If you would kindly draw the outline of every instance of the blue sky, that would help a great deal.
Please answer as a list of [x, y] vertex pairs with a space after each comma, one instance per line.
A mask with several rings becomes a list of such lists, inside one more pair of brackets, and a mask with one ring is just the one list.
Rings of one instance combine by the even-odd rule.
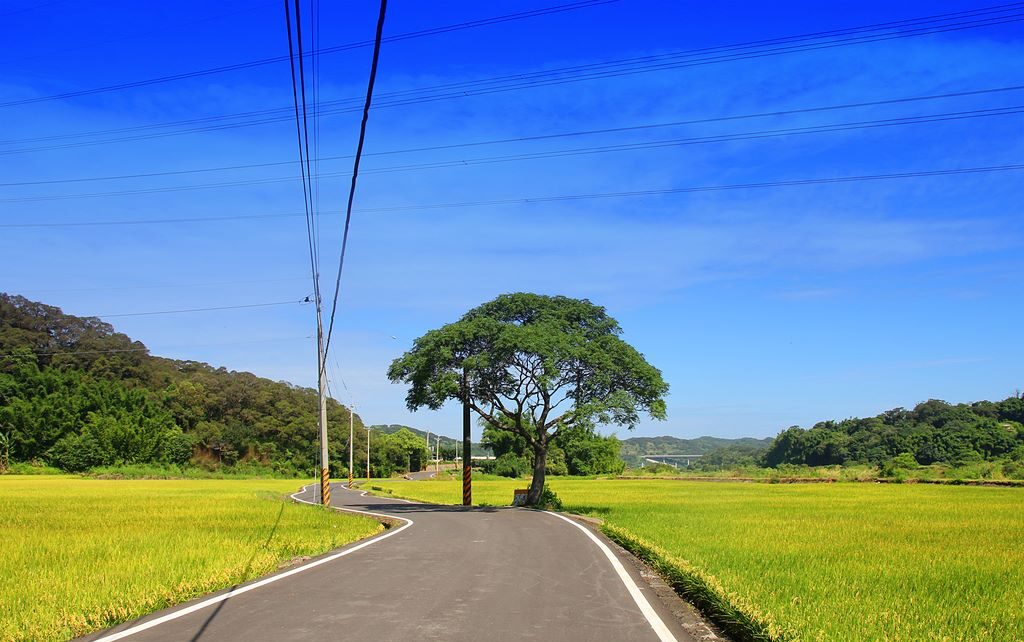
[[[605, 306], [671, 385], [668, 421], [642, 423], [635, 435], [769, 436], [789, 425], [874, 413], [934, 397], [954, 401], [1003, 398], [1024, 385], [1022, 341], [1022, 171], [448, 208], [425, 205], [1002, 166], [1024, 163], [1024, 129], [1020, 113], [738, 140], [738, 134], [915, 117], [937, 118], [1024, 106], [1024, 90], [1014, 90], [893, 104], [399, 154], [395, 150], [813, 108], [1024, 85], [1021, 21], [983, 27], [379, 108], [372, 112], [332, 355], [332, 391], [372, 423], [404, 423], [456, 435], [458, 409], [407, 413], [403, 388], [387, 382], [385, 368], [414, 338], [500, 293], [520, 290], [584, 297]], [[298, 157], [292, 121], [154, 137], [186, 126], [93, 133], [291, 106], [288, 65], [272, 64], [115, 91], [0, 108], [0, 224], [76, 223], [288, 214], [303, 211], [295, 164], [166, 176], [37, 185], [19, 183], [294, 161]], [[283, 216], [192, 223], [0, 228], [0, 289], [50, 303], [74, 314], [99, 315], [300, 300], [311, 292], [303, 218]], [[691, 3], [622, 1], [384, 44], [377, 89], [381, 105], [392, 92], [979, 9], [987, 5], [967, 2]], [[31, 2], [4, 5], [0, 103], [171, 75], [288, 54], [282, 7], [277, 2], [132, 3], [99, 0], [95, 3]], [[201, 360], [303, 385], [315, 383], [312, 307], [290, 305], [174, 315], [107, 318], [163, 356]], [[384, 35], [398, 34], [561, 4], [553, 2], [427, 3], [392, 0]], [[350, 159], [321, 162], [321, 185], [323, 273], [333, 281]], [[325, 48], [372, 37], [376, 8], [371, 2], [323, 3], [319, 39]], [[321, 98], [330, 101], [361, 96], [370, 50], [360, 48], [321, 56]], [[359, 114], [347, 111], [321, 117], [321, 156], [346, 156], [354, 150]], [[492, 157], [724, 136], [731, 140], [497, 162]], [[280, 178], [277, 182], [178, 190], [204, 184]], [[165, 188], [173, 191], [96, 196], [101, 193]], [[404, 167], [452, 161], [447, 168]]]

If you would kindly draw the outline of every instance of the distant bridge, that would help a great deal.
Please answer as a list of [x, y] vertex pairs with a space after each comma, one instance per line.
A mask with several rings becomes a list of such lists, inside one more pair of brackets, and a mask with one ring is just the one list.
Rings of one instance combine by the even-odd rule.
[[656, 464], [664, 463], [678, 468], [681, 461], [684, 467], [689, 467], [692, 461], [703, 456], [699, 454], [661, 454], [659, 455], [643, 455], [643, 465], [648, 462]]

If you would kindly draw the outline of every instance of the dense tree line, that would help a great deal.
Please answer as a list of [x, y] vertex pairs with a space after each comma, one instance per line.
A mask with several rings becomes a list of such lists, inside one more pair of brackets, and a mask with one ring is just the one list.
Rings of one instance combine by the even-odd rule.
[[[577, 427], [558, 432], [549, 451], [546, 463], [547, 475], [583, 475], [616, 474], [622, 472], [625, 463], [620, 456], [620, 440], [615, 436], [602, 436], [589, 427]], [[484, 463], [485, 471], [504, 476], [517, 477], [529, 474], [533, 469], [533, 453], [524, 439], [513, 432], [501, 430], [485, 424], [483, 431], [482, 445], [492, 451], [497, 459]]]
[[795, 426], [782, 431], [763, 455], [763, 464], [772, 467], [782, 464], [825, 465], [869, 464], [880, 466], [898, 457], [904, 462], [916, 461], [919, 465], [942, 464], [961, 466], [983, 461], [1009, 460], [1024, 461], [1024, 398], [1014, 396], [998, 402], [985, 401], [954, 405], [938, 400], [926, 401], [909, 410], [898, 408], [884, 412], [875, 417], [820, 422], [808, 430]]
[[[197, 362], [152, 357], [144, 345], [118, 332], [98, 319], [67, 316], [57, 308], [0, 292], [0, 428], [12, 461], [39, 461], [74, 471], [95, 466], [142, 463], [190, 463], [210, 468], [241, 463], [268, 467], [283, 473], [306, 473], [314, 469], [317, 456], [317, 391]], [[332, 469], [337, 474], [347, 468], [349, 410], [331, 399], [328, 408]], [[356, 460], [365, 466], [366, 431], [359, 416], [354, 416]], [[380, 460], [379, 467], [397, 466], [398, 455]]]

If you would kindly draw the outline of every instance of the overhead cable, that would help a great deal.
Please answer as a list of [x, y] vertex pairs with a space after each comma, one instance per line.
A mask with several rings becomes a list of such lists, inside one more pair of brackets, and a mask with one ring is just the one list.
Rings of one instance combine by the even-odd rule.
[[358, 140], [355, 154], [346, 208], [341, 248], [328, 328], [323, 356], [325, 363], [328, 356], [340, 291], [340, 287], [346, 255], [352, 214], [361, 157], [365, 140], [366, 131], [378, 66], [386, 14], [387, 0], [380, 0], [380, 6], [376, 29], [374, 45]]
[[[21, 99], [0, 103], [0, 108], [73, 98], [146, 86], [252, 68], [290, 61], [286, 55], [274, 57], [140, 80], [49, 95]], [[388, 41], [398, 41], [440, 34], [458, 30], [491, 25], [522, 19], [548, 15], [616, 2], [618, 0], [586, 0], [568, 4], [498, 16], [400, 34], [390, 37]], [[366, 47], [375, 44], [371, 41], [362, 41], [320, 49], [318, 53], [334, 53]]]
[[[308, 120], [305, 96], [305, 85], [304, 70], [302, 65], [303, 51], [301, 36], [301, 16], [299, 12], [299, 0], [294, 0], [295, 15], [294, 38], [289, 0], [283, 0], [290, 65], [290, 72], [294, 112], [294, 119], [298, 149], [298, 157], [303, 196], [309, 258], [314, 291], [314, 302], [319, 312], [320, 300], [319, 279], [317, 255], [314, 243], [314, 219], [311, 184], [312, 179], [309, 158]], [[300, 93], [302, 97], [300, 116]]]
[[[826, 40], [819, 42], [823, 34], [843, 33], [881, 28], [875, 25], [715, 47], [607, 61], [582, 65], [380, 93], [374, 108], [401, 106], [539, 87], [725, 62], [919, 36], [995, 25], [1024, 20], [1024, 11], [1010, 15], [982, 20], [953, 22], [890, 33], [892, 23], [880, 23], [886, 31], [880, 34]], [[224, 130], [286, 121], [291, 118], [284, 109], [270, 109], [221, 116], [84, 133], [2, 141], [6, 145], [45, 140], [56, 140], [85, 137], [114, 132], [139, 131], [236, 118], [251, 118], [245, 121], [214, 124], [150, 134], [139, 134], [97, 140], [0, 150], [0, 154], [22, 153], [159, 138], [186, 134]], [[361, 97], [321, 102], [320, 115], [359, 112]], [[943, 18], [931, 16], [901, 22], [911, 24], [926, 24]], [[801, 42], [807, 40], [812, 42], [779, 48], [768, 46], [781, 42]], [[718, 51], [739, 51], [722, 55]], [[939, 15], [952, 16], [970, 12]], [[758, 46], [763, 48], [744, 51]]]
[[[163, 346], [160, 350], [203, 347], [215, 347], [261, 343], [267, 343], [304, 340], [312, 338], [311, 336], [286, 337], [240, 341], [208, 343]], [[101, 350], [69, 350], [48, 352], [28, 351], [35, 356], [74, 356], [88, 354], [112, 354], [116, 353], [151, 352], [151, 347], [139, 348], [109, 349]], [[0, 354], [0, 358], [8, 358], [22, 356], [18, 353]]]
[[[899, 118], [893, 118], [743, 132], [585, 147], [438, 161], [371, 168], [363, 171], [364, 174], [375, 174], [461, 167], [550, 158], [645, 150], [650, 149], [709, 144], [805, 135], [917, 125], [1010, 115], [1024, 113], [1024, 104], [1000, 108], [968, 110]], [[71, 194], [57, 194], [0, 199], [0, 203], [38, 202], [84, 198], [131, 196], [292, 182], [295, 176], [280, 176], [208, 183]], [[312, 178], [331, 178], [347, 175], [346, 171], [320, 173]], [[307, 190], [308, 178], [303, 176], [304, 191]]]
[[103, 318], [146, 316], [164, 315], [186, 313], [257, 308], [302, 304], [310, 302], [308, 298], [304, 300], [295, 300], [265, 303], [246, 304], [238, 305], [183, 309], [126, 313], [105, 314], [89, 315], [94, 317]]
[[[744, 114], [696, 118], [684, 120], [542, 134], [473, 141], [369, 152], [363, 154], [367, 157], [396, 155], [463, 148], [516, 143], [634, 131], [738, 120], [785, 116], [898, 104], [1019, 91], [1024, 90], [1024, 85], [1007, 86], [887, 99]], [[177, 170], [156, 171], [128, 174], [12, 182], [0, 183], [0, 187], [40, 185], [119, 180], [228, 171], [294, 165], [295, 160], [289, 160]], [[327, 161], [351, 159], [351, 154], [318, 157], [318, 160]]]
[[[675, 194], [814, 185], [866, 182], [947, 176], [1009, 172], [1024, 169], [1024, 164], [1002, 165], [901, 172], [894, 173], [784, 180], [631, 191], [539, 196], [474, 201], [359, 208], [352, 210], [358, 213], [373, 213], [449, 209], [470, 207], [527, 204], [596, 199], [655, 196]], [[141, 219], [126, 221], [100, 221], [61, 223], [28, 223], [0, 224], [0, 228], [49, 228], [118, 225], [135, 225], [185, 223], [291, 217], [303, 216], [302, 212], [275, 214], [204, 217], [184, 219]], [[337, 213], [324, 211], [324, 215]]]

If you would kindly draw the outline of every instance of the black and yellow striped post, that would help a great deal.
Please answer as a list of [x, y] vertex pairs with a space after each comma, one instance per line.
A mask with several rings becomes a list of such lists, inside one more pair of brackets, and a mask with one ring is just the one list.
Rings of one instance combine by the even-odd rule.
[[328, 468], [322, 468], [321, 473], [321, 491], [322, 505], [326, 506], [330, 505], [330, 476]]
[[471, 421], [468, 379], [468, 374], [464, 368], [463, 379], [463, 457], [462, 461], [463, 465], [463, 506], [472, 506], [472, 485], [471, 426]]

